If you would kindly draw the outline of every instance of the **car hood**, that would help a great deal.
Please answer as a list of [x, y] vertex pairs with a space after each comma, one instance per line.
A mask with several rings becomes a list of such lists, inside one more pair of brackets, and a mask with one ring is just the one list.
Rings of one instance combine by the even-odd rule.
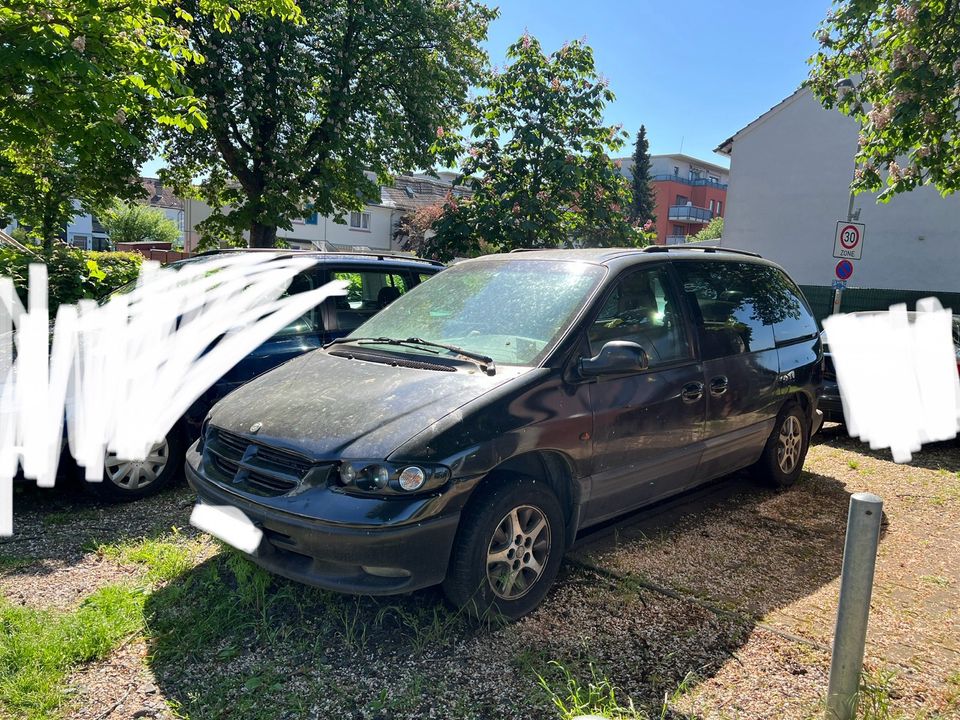
[[[209, 416], [211, 425], [246, 436], [273, 447], [290, 449], [317, 459], [385, 459], [402, 444], [476, 398], [528, 372], [530, 368], [500, 367], [492, 378], [470, 364], [458, 365], [456, 372], [412, 368], [337, 356], [318, 350], [299, 357], [243, 385], [214, 406]], [[428, 361], [430, 356], [411, 354], [403, 357]]]

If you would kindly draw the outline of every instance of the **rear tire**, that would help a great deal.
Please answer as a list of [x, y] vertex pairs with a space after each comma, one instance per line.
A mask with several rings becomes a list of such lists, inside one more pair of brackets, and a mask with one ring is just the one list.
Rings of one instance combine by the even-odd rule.
[[809, 421], [798, 404], [791, 402], [784, 406], [778, 416], [773, 430], [765, 446], [760, 459], [754, 467], [755, 475], [767, 485], [780, 489], [793, 485], [800, 476], [809, 444]]
[[113, 502], [128, 502], [155, 495], [164, 489], [181, 473], [185, 459], [186, 443], [183, 432], [175, 426], [161, 442], [154, 445], [148, 453], [147, 459], [137, 464], [118, 459], [114, 453], [106, 453], [104, 474], [101, 482], [85, 481], [84, 485], [87, 491], [106, 501]]
[[477, 617], [484, 617], [492, 611], [512, 621], [532, 611], [541, 603], [557, 574], [566, 545], [564, 517], [558, 498], [546, 483], [525, 477], [506, 479], [479, 489], [462, 516], [443, 589], [448, 601]]

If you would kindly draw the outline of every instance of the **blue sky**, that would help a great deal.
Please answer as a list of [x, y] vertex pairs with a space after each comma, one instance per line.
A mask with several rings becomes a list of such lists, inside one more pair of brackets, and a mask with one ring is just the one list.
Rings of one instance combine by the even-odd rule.
[[[502, 0], [499, 18], [491, 24], [487, 49], [493, 64], [503, 64], [507, 47], [526, 31], [537, 37], [547, 52], [557, 49], [566, 41], [583, 37], [594, 48], [597, 70], [608, 79], [617, 99], [606, 111], [607, 122], [623, 124], [633, 137], [642, 122], [647, 128], [653, 154], [682, 152], [726, 166], [726, 159], [712, 152], [718, 144], [794, 91], [807, 75], [806, 58], [815, 51], [814, 31], [830, 6], [829, 0], [688, 0], [682, 3], [653, 2], [649, 0]], [[154, 175], [162, 162], [153, 159], [144, 168], [144, 174]]]

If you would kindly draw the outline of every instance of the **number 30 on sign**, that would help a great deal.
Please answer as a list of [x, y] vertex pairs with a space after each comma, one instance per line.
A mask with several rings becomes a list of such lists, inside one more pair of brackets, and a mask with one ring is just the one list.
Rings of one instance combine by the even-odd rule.
[[863, 241], [865, 226], [861, 223], [838, 221], [836, 229], [834, 252], [833, 256], [837, 258], [852, 259], [861, 259], [862, 255]]

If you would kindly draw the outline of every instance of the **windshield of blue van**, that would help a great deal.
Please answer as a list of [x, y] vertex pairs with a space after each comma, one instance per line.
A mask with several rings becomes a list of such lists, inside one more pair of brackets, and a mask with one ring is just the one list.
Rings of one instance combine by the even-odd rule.
[[[454, 345], [466, 351], [487, 356], [499, 364], [529, 366], [536, 365], [571, 324], [604, 275], [604, 268], [586, 263], [532, 259], [522, 260], [513, 255], [500, 259], [458, 264], [441, 272], [402, 296], [354, 331], [348, 338], [419, 338], [430, 342]], [[417, 354], [428, 348], [391, 346], [389, 351]]]

